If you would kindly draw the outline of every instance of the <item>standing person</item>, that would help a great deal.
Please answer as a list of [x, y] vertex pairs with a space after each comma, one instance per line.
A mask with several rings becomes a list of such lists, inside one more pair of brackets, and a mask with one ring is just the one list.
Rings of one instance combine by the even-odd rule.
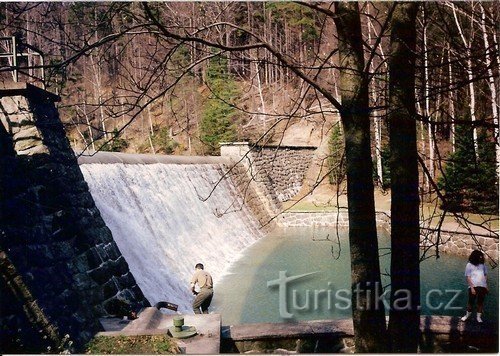
[[465, 273], [466, 279], [468, 286], [468, 294], [467, 313], [460, 319], [465, 322], [471, 315], [473, 306], [475, 303], [477, 297], [477, 317], [476, 315], [477, 322], [482, 323], [483, 306], [485, 297], [488, 292], [487, 279], [487, 270], [484, 261], [484, 254], [478, 250], [474, 250], [469, 257], [469, 261], [466, 266]]
[[[204, 267], [202, 263], [198, 263], [195, 267], [195, 272], [191, 280], [191, 287], [192, 293], [196, 296], [193, 302], [193, 310], [195, 314], [208, 314], [208, 307], [210, 306], [213, 296], [213, 281], [211, 276], [208, 272], [204, 271]], [[195, 287], [197, 283], [200, 289], [199, 292], [196, 292]]]

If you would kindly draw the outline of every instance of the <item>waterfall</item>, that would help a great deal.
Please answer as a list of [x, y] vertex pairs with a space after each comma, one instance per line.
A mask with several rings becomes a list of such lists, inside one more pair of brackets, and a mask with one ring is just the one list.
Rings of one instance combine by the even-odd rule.
[[191, 311], [192, 296], [190, 292], [189, 282], [196, 263], [201, 262], [212, 275], [215, 283], [215, 296], [217, 292], [217, 283], [226, 267], [237, 258], [242, 250], [257, 240], [261, 235], [255, 220], [247, 209], [241, 203], [238, 192], [230, 180], [221, 180], [224, 168], [223, 164], [127, 164], [119, 163], [107, 164], [93, 163], [80, 166], [93, 198], [142, 291], [152, 305], [163, 300], [178, 304], [181, 312]]

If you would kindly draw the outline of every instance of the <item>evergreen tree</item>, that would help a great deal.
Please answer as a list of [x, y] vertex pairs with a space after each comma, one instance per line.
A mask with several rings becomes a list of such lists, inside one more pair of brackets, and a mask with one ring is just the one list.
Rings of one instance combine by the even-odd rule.
[[329, 154], [327, 162], [330, 173], [329, 174], [329, 180], [330, 184], [339, 184], [345, 179], [346, 171], [344, 155], [344, 140], [341, 129], [340, 124], [333, 126], [332, 132], [329, 139]]
[[206, 152], [211, 155], [219, 154], [220, 142], [234, 141], [237, 137], [236, 127], [235, 123], [237, 119], [238, 113], [236, 109], [231, 103], [233, 99], [239, 95], [236, 82], [228, 71], [227, 66], [227, 59], [221, 56], [217, 56], [210, 60], [210, 63], [207, 69], [206, 82], [211, 92], [203, 108], [202, 117], [200, 124], [200, 140], [207, 145]]
[[495, 166], [495, 151], [494, 142], [489, 140], [485, 132], [480, 133], [479, 138], [479, 159], [475, 158], [473, 136], [471, 127], [462, 125], [457, 127], [456, 137], [457, 137], [455, 153], [451, 155], [449, 161], [446, 166], [443, 175], [438, 181], [438, 185], [445, 193], [445, 200], [442, 204], [442, 208], [454, 212], [466, 212], [490, 214], [498, 214], [498, 187], [496, 179]]

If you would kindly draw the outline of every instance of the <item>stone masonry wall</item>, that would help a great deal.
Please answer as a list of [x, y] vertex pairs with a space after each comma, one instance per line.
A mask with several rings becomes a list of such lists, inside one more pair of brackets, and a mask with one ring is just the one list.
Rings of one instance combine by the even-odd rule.
[[279, 212], [280, 208], [275, 204], [273, 199], [269, 199], [259, 188], [261, 188], [252, 178], [247, 172], [248, 168], [241, 164], [232, 165], [230, 164], [226, 166], [228, 174], [240, 197], [239, 201], [247, 207], [251, 212], [254, 218], [258, 221], [259, 227], [264, 233], [271, 231], [276, 225], [274, 218]]
[[267, 176], [269, 179], [265, 181], [266, 186], [269, 191], [274, 191], [279, 202], [283, 202], [287, 201], [296, 195], [300, 190], [302, 186], [305, 174], [307, 172], [313, 156], [315, 148], [305, 147], [284, 147], [256, 146], [251, 152], [254, 169], [261, 174]]
[[[144, 297], [94, 203], [67, 139], [54, 102], [57, 97], [38, 88], [22, 83], [14, 83], [0, 90], [0, 248], [15, 270], [19, 278], [7, 280], [4, 274], [1, 283], [2, 300], [0, 312], [0, 346], [2, 353], [23, 350], [34, 352], [46, 351], [43, 338], [34, 338], [27, 325], [33, 326], [33, 317], [26, 323], [26, 316], [30, 307], [27, 303], [37, 304], [50, 322], [57, 328], [60, 335], [67, 334], [77, 348], [82, 345], [101, 328], [97, 318], [111, 313], [111, 305], [118, 299], [140, 306], [149, 305]], [[23, 300], [16, 291], [17, 281], [24, 283], [32, 297], [30, 301]]]
[[[498, 251], [499, 247], [499, 239], [492, 236], [477, 235], [473, 236], [469, 233], [457, 231], [450, 231], [442, 230], [440, 235], [439, 246], [441, 252], [468, 257], [473, 249], [477, 249], [479, 244], [486, 255], [497, 263], [499, 259]], [[289, 212], [281, 214], [276, 220], [278, 225], [284, 227], [317, 226], [331, 226], [348, 227], [348, 219], [347, 210], [338, 212], [321, 212], [317, 213], [305, 212]], [[422, 239], [422, 248], [427, 248], [436, 242], [437, 236], [437, 232], [425, 229], [421, 229]], [[377, 212], [377, 225], [390, 231], [390, 219], [389, 215], [383, 212]]]
[[290, 199], [298, 193], [302, 187], [305, 175], [310, 165], [314, 155], [315, 147], [270, 146], [265, 146], [251, 145], [247, 142], [237, 142], [233, 143], [221, 143], [221, 156], [232, 159], [233, 162], [242, 165], [246, 170], [246, 174], [250, 177], [257, 192], [261, 195], [263, 200], [270, 200], [272, 204], [279, 210], [281, 207], [281, 203]]

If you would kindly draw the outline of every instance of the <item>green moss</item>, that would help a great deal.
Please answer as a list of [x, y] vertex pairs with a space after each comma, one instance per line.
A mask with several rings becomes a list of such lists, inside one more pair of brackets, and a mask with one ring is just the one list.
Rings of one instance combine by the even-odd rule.
[[97, 336], [90, 341], [86, 346], [86, 353], [89, 354], [178, 354], [180, 351], [175, 341], [166, 335], [144, 335], [140, 336]]

